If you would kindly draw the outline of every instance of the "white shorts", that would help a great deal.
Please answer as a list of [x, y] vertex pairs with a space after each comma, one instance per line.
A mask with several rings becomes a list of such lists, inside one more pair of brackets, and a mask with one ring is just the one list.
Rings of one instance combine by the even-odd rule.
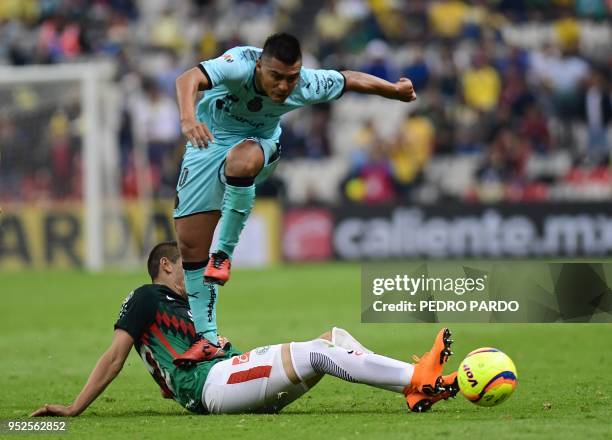
[[202, 397], [202, 402], [211, 414], [256, 412], [261, 413], [275, 413], [304, 394], [309, 389], [304, 383], [293, 384], [288, 378], [284, 370], [281, 357], [281, 345], [271, 345], [257, 348], [236, 357], [217, 363], [210, 371], [203, 388]]

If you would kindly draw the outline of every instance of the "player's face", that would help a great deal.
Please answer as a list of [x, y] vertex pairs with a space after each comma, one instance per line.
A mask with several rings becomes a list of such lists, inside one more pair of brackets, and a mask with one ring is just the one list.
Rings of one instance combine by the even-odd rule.
[[181, 293], [186, 292], [185, 288], [184, 275], [184, 271], [182, 265], [182, 257], [179, 257], [176, 263], [174, 263], [173, 272], [173, 276], [175, 280], [176, 285], [181, 289]]
[[283, 103], [291, 93], [297, 84], [300, 76], [300, 72], [302, 64], [300, 60], [290, 66], [275, 58], [269, 57], [258, 60], [256, 70], [259, 81], [259, 85], [271, 100], [277, 103]]

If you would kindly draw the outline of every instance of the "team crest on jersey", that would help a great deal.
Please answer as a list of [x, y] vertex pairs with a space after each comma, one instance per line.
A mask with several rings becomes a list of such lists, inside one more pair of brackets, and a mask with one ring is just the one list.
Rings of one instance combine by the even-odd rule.
[[255, 97], [247, 103], [247, 107], [249, 111], [254, 112], [259, 112], [262, 108], [263, 104], [262, 103], [262, 98], [260, 97]]
[[229, 63], [235, 62], [234, 61], [233, 56], [231, 54], [227, 53], [222, 56], [223, 60]]
[[270, 346], [264, 346], [256, 349], [255, 352], [256, 354], [261, 355], [265, 354], [270, 348]]

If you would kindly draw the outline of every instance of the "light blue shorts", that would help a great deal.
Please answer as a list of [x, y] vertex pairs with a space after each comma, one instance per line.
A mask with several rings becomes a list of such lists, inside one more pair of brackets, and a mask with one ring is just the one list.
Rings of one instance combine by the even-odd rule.
[[219, 140], [205, 148], [197, 148], [187, 144], [176, 189], [177, 193], [173, 218], [179, 218], [203, 212], [220, 210], [224, 193], [225, 185], [224, 167], [227, 154], [235, 146], [247, 140], [255, 141], [260, 145], [264, 153], [265, 165], [255, 179], [255, 184], [261, 183], [272, 174], [279, 161], [281, 148], [278, 140], [253, 137], [236, 137], [227, 139]]

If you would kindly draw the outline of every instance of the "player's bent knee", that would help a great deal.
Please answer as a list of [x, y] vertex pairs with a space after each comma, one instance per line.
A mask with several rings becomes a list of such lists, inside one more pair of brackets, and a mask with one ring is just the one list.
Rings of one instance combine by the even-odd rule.
[[259, 144], [253, 141], [246, 141], [231, 149], [226, 158], [225, 173], [227, 176], [238, 177], [254, 177], [262, 170], [264, 163], [264, 157], [263, 152]]
[[327, 331], [318, 337], [318, 339], [323, 339], [329, 341], [333, 340], [332, 339], [332, 331]]
[[232, 161], [226, 160], [225, 171], [226, 176], [237, 177], [255, 177], [261, 170], [263, 166], [263, 161], [259, 162], [245, 158], [239, 158]]
[[183, 256], [187, 253], [191, 253], [198, 250], [197, 249], [201, 246], [195, 235], [191, 234], [181, 234], [180, 231], [177, 231], [178, 244], [179, 250]]
[[291, 349], [290, 344], [286, 343], [281, 346], [281, 360], [285, 373], [289, 379], [293, 384], [297, 384], [301, 382], [296, 372], [291, 359]]

